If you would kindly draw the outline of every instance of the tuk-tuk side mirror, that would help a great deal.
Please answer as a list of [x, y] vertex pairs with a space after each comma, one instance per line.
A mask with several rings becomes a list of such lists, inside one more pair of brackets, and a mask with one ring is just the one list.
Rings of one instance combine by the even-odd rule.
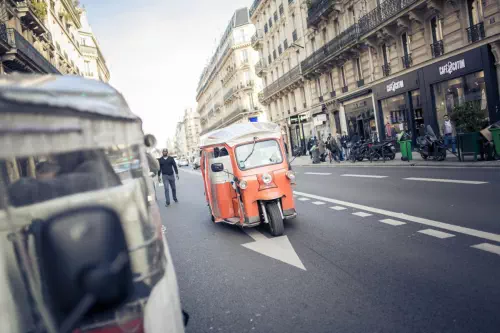
[[211, 168], [212, 172], [222, 172], [224, 169], [224, 165], [221, 163], [213, 163], [212, 165], [211, 163]]

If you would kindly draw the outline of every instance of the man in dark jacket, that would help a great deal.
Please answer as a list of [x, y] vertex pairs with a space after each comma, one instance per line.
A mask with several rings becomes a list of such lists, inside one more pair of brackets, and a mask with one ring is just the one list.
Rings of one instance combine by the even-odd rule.
[[[168, 150], [163, 148], [163, 157], [159, 158], [160, 169], [158, 172], [158, 179], [161, 184], [163, 178], [163, 180], [165, 191], [166, 206], [170, 206], [169, 185], [172, 191], [172, 195], [175, 202], [179, 202], [178, 201], [176, 193], [176, 189], [175, 178], [179, 179], [178, 170], [174, 157], [168, 156]], [[175, 176], [173, 175], [175, 171]]]

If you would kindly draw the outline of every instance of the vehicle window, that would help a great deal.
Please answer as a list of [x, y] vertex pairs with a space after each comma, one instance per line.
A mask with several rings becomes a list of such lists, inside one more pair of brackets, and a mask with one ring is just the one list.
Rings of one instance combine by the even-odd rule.
[[238, 163], [238, 165], [241, 170], [245, 170], [257, 167], [274, 164], [278, 164], [283, 162], [283, 158], [281, 152], [278, 142], [274, 140], [268, 140], [255, 143], [255, 148], [254, 143], [244, 144], [246, 145], [237, 146], [236, 151], [236, 156]]
[[42, 156], [24, 157], [7, 160], [0, 160], [1, 196], [7, 198], [6, 203], [1, 205], [9, 204], [15, 207], [20, 207], [34, 204], [70, 195], [112, 187], [120, 185], [124, 182], [141, 177], [143, 173], [139, 147], [113, 147], [108, 149], [77, 151], [67, 153]]

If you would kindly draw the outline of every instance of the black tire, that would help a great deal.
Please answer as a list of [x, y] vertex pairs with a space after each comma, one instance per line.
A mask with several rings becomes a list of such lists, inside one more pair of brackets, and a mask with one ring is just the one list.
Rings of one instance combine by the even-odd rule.
[[279, 236], [283, 235], [284, 231], [284, 224], [277, 202], [267, 203], [266, 207], [269, 223], [270, 231], [272, 236]]
[[209, 212], [210, 217], [211, 215], [211, 220], [214, 224], [215, 223], [215, 219], [213, 215], [209, 204], [207, 204], [207, 205]]

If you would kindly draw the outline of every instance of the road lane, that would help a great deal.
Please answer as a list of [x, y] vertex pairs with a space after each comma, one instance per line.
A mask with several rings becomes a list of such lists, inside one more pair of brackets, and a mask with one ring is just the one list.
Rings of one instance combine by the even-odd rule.
[[[357, 211], [347, 206], [344, 210], [330, 209], [331, 205], [315, 205], [312, 200], [304, 201], [296, 200], [299, 218], [286, 222], [285, 232], [307, 270], [302, 270], [252, 251], [240, 245], [254, 241], [237, 227], [211, 224], [204, 198], [200, 176], [181, 171], [181, 179], [178, 185], [180, 203], [161, 208], [168, 239], [177, 273], [184, 307], [192, 316], [187, 332], [411, 332], [494, 332], [500, 324], [500, 319], [495, 313], [500, 305], [500, 294], [497, 278], [500, 274], [499, 255], [470, 247], [481, 243], [476, 238], [464, 235], [440, 239], [419, 233], [423, 228], [412, 223], [396, 226], [380, 222], [385, 218], [377, 214], [364, 217], [351, 215]], [[258, 232], [270, 238], [266, 227], [258, 227]]]
[[[329, 168], [331, 175], [325, 176], [311, 176], [305, 173], [315, 169], [310, 167], [293, 167], [297, 173], [297, 185], [296, 190], [317, 195], [346, 201], [392, 211], [455, 224], [465, 227], [469, 227], [500, 234], [500, 224], [494, 208], [499, 203], [497, 198], [500, 191], [500, 169], [443, 169], [387, 168], [356, 168], [356, 174], [388, 176], [382, 179], [344, 177], [340, 176], [347, 173], [353, 168]], [[410, 177], [421, 178], [453, 179], [458, 180], [488, 182], [478, 185], [403, 180]]]

